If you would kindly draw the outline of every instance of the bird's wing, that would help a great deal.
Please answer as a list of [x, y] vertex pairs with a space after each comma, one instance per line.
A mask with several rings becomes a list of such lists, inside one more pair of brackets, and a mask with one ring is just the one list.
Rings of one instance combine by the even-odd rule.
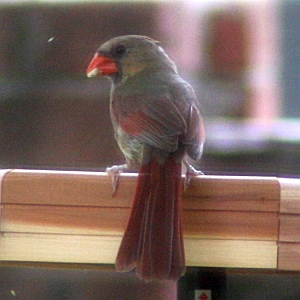
[[170, 152], [177, 150], [179, 137], [185, 133], [187, 129], [187, 125], [183, 116], [176, 106], [167, 95], [163, 95], [159, 96], [155, 95], [144, 95], [134, 94], [129, 96], [124, 99], [115, 99], [112, 104], [112, 108], [118, 124], [125, 132], [135, 137], [144, 143]]
[[190, 106], [189, 109], [189, 114], [187, 120], [187, 132], [184, 138], [184, 142], [186, 151], [189, 156], [193, 159], [198, 161], [201, 157], [203, 149], [203, 145], [205, 140], [205, 132], [204, 127], [203, 120], [200, 113], [200, 109], [198, 107], [194, 106]]

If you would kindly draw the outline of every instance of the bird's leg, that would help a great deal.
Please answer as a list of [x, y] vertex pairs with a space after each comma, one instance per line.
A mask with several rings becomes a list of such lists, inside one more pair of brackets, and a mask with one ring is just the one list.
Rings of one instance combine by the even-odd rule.
[[185, 192], [189, 184], [191, 179], [193, 176], [204, 175], [204, 173], [200, 171], [195, 169], [188, 161], [185, 157], [183, 160], [183, 163], [186, 168], [186, 175], [184, 183], [184, 190]]
[[106, 172], [111, 176], [112, 180], [112, 185], [113, 191], [112, 195], [113, 197], [116, 193], [118, 187], [119, 177], [124, 170], [128, 168], [127, 164], [122, 164], [124, 165], [115, 165], [111, 167], [106, 168]]

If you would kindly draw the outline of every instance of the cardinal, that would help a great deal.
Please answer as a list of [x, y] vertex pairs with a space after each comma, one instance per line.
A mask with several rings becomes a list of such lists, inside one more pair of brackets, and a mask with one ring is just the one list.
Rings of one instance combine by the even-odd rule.
[[183, 187], [182, 170], [184, 165], [186, 172], [185, 186], [192, 176], [202, 174], [191, 166], [187, 157], [197, 162], [201, 158], [204, 140], [204, 129], [198, 101], [193, 88], [178, 75], [176, 66], [156, 41], [146, 36], [132, 35], [115, 37], [101, 45], [88, 66], [87, 77], [106, 76], [112, 81], [110, 100], [110, 114], [116, 140], [126, 159], [126, 164], [112, 167], [107, 169], [114, 177], [114, 189], [116, 189], [118, 175], [125, 169], [138, 170], [137, 184], [131, 214], [117, 256], [115, 265], [117, 271], [130, 271], [135, 269], [137, 276], [146, 281], [157, 280], [178, 280], [185, 272], [185, 259], [182, 229], [182, 203], [181, 196]]

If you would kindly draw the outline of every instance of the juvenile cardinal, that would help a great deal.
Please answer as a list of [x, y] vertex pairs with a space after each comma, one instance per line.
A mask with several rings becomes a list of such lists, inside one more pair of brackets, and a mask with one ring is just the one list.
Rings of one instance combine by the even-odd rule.
[[113, 38], [101, 45], [89, 65], [87, 71], [87, 77], [102, 76], [108, 76], [112, 82], [110, 101], [110, 112], [116, 140], [126, 159], [126, 165], [111, 167], [108, 171], [116, 176], [124, 169], [138, 169], [137, 185], [130, 217], [116, 259], [116, 271], [129, 271], [135, 268], [138, 276], [147, 281], [156, 279], [163, 280], [177, 280], [185, 273], [185, 257], [181, 224], [182, 204], [181, 196], [182, 192], [182, 162], [187, 167], [186, 183], [192, 175], [201, 174], [188, 163], [186, 156], [198, 161], [202, 154], [204, 139], [204, 130], [198, 101], [192, 87], [178, 75], [177, 68], [173, 62], [155, 40], [144, 36], [130, 35]]

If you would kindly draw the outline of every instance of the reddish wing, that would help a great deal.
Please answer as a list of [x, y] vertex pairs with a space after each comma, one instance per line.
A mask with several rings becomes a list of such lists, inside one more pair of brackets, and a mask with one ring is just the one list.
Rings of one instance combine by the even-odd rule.
[[[176, 151], [178, 147], [178, 143], [185, 145], [186, 152], [192, 159], [197, 160], [201, 157], [204, 140], [205, 136], [203, 123], [197, 98], [191, 86], [182, 80], [177, 78], [170, 86], [168, 93], [160, 87], [159, 82], [154, 82], [148, 94], [142, 93], [138, 93], [138, 85], [131, 88], [136, 92], [134, 94], [130, 93], [123, 97], [116, 95], [112, 103], [112, 107], [116, 121], [121, 128], [129, 134], [137, 138], [144, 143], [170, 152]], [[165, 85], [161, 84], [162, 88]]]
[[187, 129], [187, 126], [184, 118], [172, 101], [166, 97], [160, 98], [156, 98], [155, 104], [153, 104], [153, 99], [146, 99], [146, 96], [140, 95], [136, 95], [123, 99], [116, 99], [113, 101], [112, 108], [118, 124], [124, 131], [145, 143], [152, 146], [163, 149], [169, 152], [177, 150], [179, 136], [185, 133]]

